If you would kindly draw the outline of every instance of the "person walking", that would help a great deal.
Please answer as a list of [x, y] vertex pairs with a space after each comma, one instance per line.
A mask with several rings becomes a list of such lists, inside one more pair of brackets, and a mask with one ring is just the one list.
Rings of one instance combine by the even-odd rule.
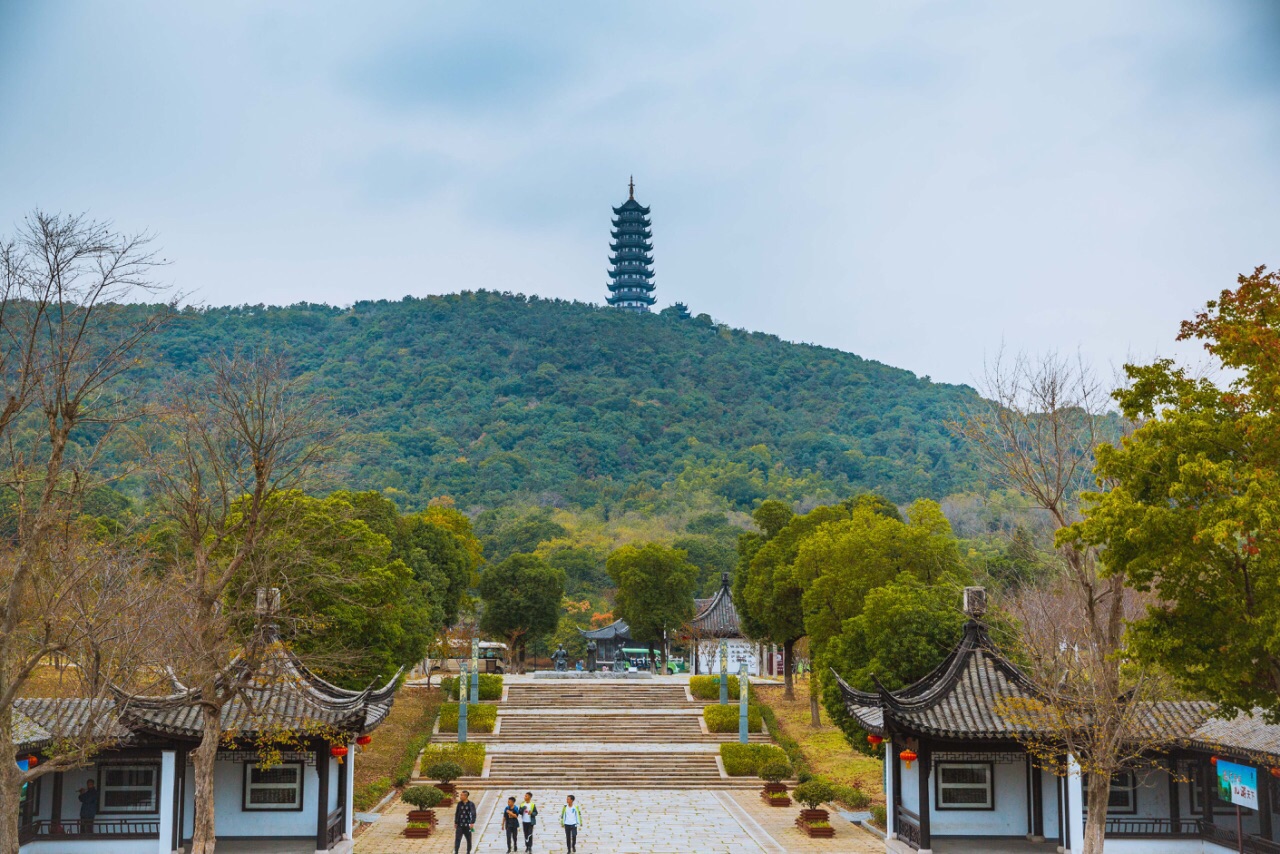
[[454, 819], [455, 833], [454, 854], [458, 854], [461, 842], [465, 838], [467, 845], [467, 854], [471, 854], [472, 846], [472, 835], [477, 816], [475, 804], [469, 800], [469, 791], [463, 790], [456, 806]]
[[86, 786], [78, 791], [78, 799], [80, 804], [79, 813], [79, 832], [83, 834], [90, 834], [94, 832], [94, 824], [99, 808], [99, 793], [92, 778], [86, 781]]
[[516, 854], [519, 848], [520, 812], [516, 804], [516, 798], [512, 796], [508, 798], [507, 804], [503, 811], [502, 820], [507, 846], [507, 854]]
[[531, 792], [526, 792], [523, 800], [519, 806], [519, 811], [526, 849], [526, 854], [531, 854], [533, 850], [533, 841], [534, 829], [536, 824], [538, 811]]
[[560, 822], [565, 832], [567, 853], [575, 854], [578, 831], [582, 826], [582, 809], [575, 804], [575, 795], [567, 795], [566, 803], [562, 808], [560, 814]]

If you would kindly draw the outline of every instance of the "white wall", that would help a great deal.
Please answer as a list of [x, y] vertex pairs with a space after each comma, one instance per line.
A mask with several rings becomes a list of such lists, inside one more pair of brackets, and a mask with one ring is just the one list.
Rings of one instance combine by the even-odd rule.
[[156, 854], [157, 846], [156, 840], [103, 840], [83, 841], [60, 839], [28, 843], [20, 848], [21, 854]]
[[[745, 662], [748, 666], [749, 675], [756, 676], [760, 675], [759, 645], [745, 640], [732, 639], [727, 641], [728, 653], [728, 668], [731, 676], [738, 673], [740, 663]], [[715, 675], [719, 673], [719, 640], [699, 640], [698, 645], [698, 673], [702, 675]]]
[[1057, 795], [1059, 782], [1057, 776], [1047, 771], [1039, 770], [1041, 782], [1041, 791], [1043, 803], [1043, 825], [1045, 838], [1051, 840], [1059, 837], [1058, 817], [1058, 799]]
[[[1023, 836], [1028, 832], [1027, 811], [1026, 766], [1022, 761], [1015, 763], [994, 763], [993, 810], [939, 810], [931, 807], [931, 834], [936, 835], [964, 835]], [[929, 782], [931, 803], [936, 782], [931, 773]]]
[[[303, 783], [303, 809], [299, 811], [246, 811], [242, 810], [243, 796], [244, 762], [218, 761], [214, 768], [215, 827], [217, 836], [253, 836], [314, 837], [316, 832], [316, 806], [319, 781], [315, 766], [304, 764]], [[336, 776], [331, 783], [331, 798], [336, 798]], [[188, 812], [194, 813], [193, 804], [189, 801]], [[331, 761], [331, 769], [337, 764]]]

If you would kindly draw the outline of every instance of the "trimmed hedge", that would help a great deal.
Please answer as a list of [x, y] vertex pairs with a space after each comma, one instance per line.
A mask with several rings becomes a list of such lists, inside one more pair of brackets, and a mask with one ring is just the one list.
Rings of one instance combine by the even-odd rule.
[[[479, 697], [481, 701], [501, 701], [503, 690], [503, 675], [497, 674], [482, 673], [479, 677]], [[440, 679], [440, 686], [448, 700], [458, 701], [457, 691], [458, 676], [450, 676]]]
[[444, 798], [444, 793], [439, 789], [433, 786], [413, 786], [405, 789], [400, 796], [402, 801], [421, 810], [433, 809], [439, 805]]
[[[722, 706], [717, 704], [705, 706], [703, 716], [709, 730], [714, 733], [739, 733], [739, 722], [740, 710], [737, 704]], [[748, 732], [758, 733], [763, 731], [762, 715], [758, 706], [748, 705]]]
[[424, 769], [441, 762], [455, 762], [465, 770], [464, 776], [477, 777], [482, 775], [486, 753], [486, 745], [482, 744], [466, 743], [468, 744], [428, 744], [422, 752], [420, 767]]
[[767, 744], [752, 744], [726, 743], [720, 745], [720, 754], [727, 774], [732, 777], [757, 776], [761, 767], [768, 762], [779, 761], [786, 762], [785, 753], [775, 745]]
[[[497, 711], [497, 705], [475, 704], [468, 704], [468, 732], [480, 734], [493, 732], [496, 723]], [[439, 731], [454, 733], [458, 732], [459, 714], [459, 703], [446, 703], [441, 705], [439, 720]]]
[[[690, 677], [689, 685], [690, 691], [696, 699], [719, 701], [719, 675], [700, 675]], [[738, 677], [734, 675], [728, 675], [728, 694], [730, 703], [736, 703], [739, 696], [740, 687]], [[749, 695], [752, 687], [748, 685]]]
[[811, 775], [811, 769], [797, 741], [783, 733], [780, 726], [775, 713], [770, 706], [762, 701], [759, 705], [762, 718], [770, 735], [784, 750], [792, 766], [793, 771], [802, 782], [807, 778], [801, 775]]

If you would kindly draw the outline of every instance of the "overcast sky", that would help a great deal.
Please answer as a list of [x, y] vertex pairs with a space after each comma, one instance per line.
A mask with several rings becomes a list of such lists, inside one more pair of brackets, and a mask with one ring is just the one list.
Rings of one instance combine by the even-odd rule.
[[1171, 351], [1177, 322], [1256, 264], [1280, 265], [1280, 9], [1274, 0], [994, 2], [662, 3], [472, 3], [68, 2], [0, 0], [0, 229], [7, 231], [30, 208], [88, 212], [127, 229], [151, 229], [173, 264], [164, 273], [199, 304], [349, 302], [483, 288], [604, 302], [610, 205], [622, 202], [632, 172], [640, 201], [652, 207], [658, 308], [679, 300], [728, 324], [837, 347], [947, 381], [972, 382], [997, 348], [1078, 350], [1103, 366]]

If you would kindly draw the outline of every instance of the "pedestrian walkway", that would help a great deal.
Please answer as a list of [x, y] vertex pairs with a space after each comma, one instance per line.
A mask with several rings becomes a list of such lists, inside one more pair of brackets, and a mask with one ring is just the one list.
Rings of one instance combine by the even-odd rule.
[[[593, 790], [557, 788], [534, 792], [540, 811], [534, 846], [535, 854], [565, 854], [564, 836], [557, 819], [566, 794], [575, 794], [585, 816], [577, 847], [581, 854], [835, 854], [883, 854], [884, 843], [833, 814], [837, 837], [825, 840], [810, 839], [793, 826], [796, 810], [767, 807], [753, 792], [667, 790], [663, 791]], [[356, 841], [355, 854], [436, 854], [453, 851], [452, 808], [440, 810], [440, 827], [434, 835], [421, 841], [401, 837], [408, 808], [399, 803]], [[506, 841], [500, 826], [500, 806], [508, 795], [523, 795], [523, 789], [489, 790], [478, 797], [478, 821], [473, 851], [479, 854], [504, 854]]]

